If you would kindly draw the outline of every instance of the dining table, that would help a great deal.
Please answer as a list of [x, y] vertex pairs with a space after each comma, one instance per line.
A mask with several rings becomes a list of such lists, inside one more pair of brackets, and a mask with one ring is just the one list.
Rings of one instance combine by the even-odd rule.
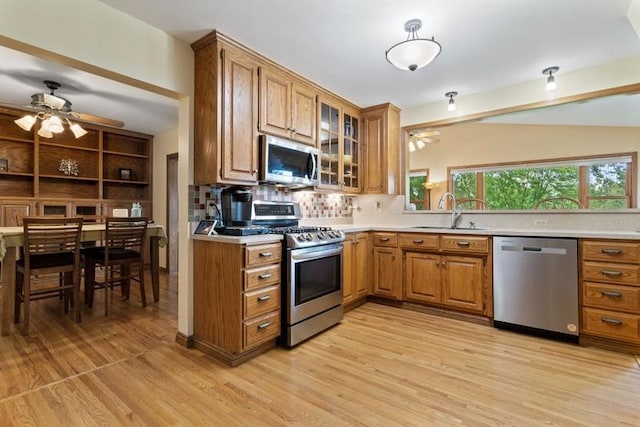
[[[0, 318], [0, 332], [2, 336], [9, 335], [15, 297], [16, 261], [18, 257], [19, 248], [24, 245], [24, 231], [23, 226], [17, 227], [0, 227], [0, 266], [1, 270], [0, 285], [4, 286], [4, 296], [2, 300], [2, 312]], [[159, 248], [167, 245], [167, 237], [163, 225], [149, 223], [147, 230], [151, 278], [154, 302], [159, 302]], [[104, 240], [106, 223], [89, 223], [83, 224], [81, 238], [82, 242], [99, 242]]]

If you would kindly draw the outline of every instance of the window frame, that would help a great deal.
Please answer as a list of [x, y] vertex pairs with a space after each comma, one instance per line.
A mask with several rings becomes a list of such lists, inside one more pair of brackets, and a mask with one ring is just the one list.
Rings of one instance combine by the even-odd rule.
[[[452, 174], [458, 172], [476, 173], [477, 199], [485, 200], [484, 176], [485, 172], [503, 169], [537, 168], [545, 166], [555, 167], [568, 166], [578, 166], [578, 201], [588, 210], [598, 211], [600, 209], [590, 209], [589, 200], [614, 200], [625, 199], [629, 201], [626, 209], [637, 209], [637, 152], [624, 152], [593, 155], [532, 160], [458, 166], [447, 167], [447, 191], [454, 193]], [[589, 185], [589, 165], [579, 165], [580, 162], [593, 163], [596, 159], [605, 162], [609, 160], [614, 161], [621, 158], [630, 158], [630, 165], [626, 171], [625, 184], [625, 196], [590, 196]], [[485, 211], [492, 212], [490, 208]]]

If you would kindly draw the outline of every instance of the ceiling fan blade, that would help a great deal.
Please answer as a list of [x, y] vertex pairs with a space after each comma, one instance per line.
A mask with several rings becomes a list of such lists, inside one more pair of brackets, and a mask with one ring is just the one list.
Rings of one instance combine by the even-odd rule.
[[82, 113], [73, 111], [73, 114], [76, 119], [80, 121], [92, 123], [101, 124], [106, 126], [122, 128], [125, 126], [124, 122], [117, 120], [107, 118], [86, 113]]

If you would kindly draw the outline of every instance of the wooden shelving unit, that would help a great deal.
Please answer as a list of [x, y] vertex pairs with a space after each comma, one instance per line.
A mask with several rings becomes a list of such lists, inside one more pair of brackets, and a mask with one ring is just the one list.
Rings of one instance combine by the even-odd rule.
[[[105, 127], [82, 124], [88, 133], [77, 140], [69, 130], [50, 138], [42, 138], [37, 135], [37, 126], [27, 133], [12, 122], [25, 113], [20, 111], [2, 108], [0, 112], [0, 159], [6, 159], [8, 168], [0, 171], [0, 226], [15, 225], [17, 216], [34, 215], [52, 215], [83, 216], [91, 220], [97, 220], [102, 216], [110, 215], [114, 208], [130, 208], [133, 201], [142, 203], [144, 215], [151, 215], [152, 177], [152, 149], [153, 137], [149, 135]], [[62, 159], [70, 159], [77, 168], [71, 173], [60, 170]]]

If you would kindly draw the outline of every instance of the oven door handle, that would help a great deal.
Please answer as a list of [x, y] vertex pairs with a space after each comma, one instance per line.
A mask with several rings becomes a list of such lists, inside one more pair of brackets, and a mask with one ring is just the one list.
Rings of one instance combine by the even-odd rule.
[[342, 246], [333, 248], [319, 251], [307, 252], [302, 252], [298, 253], [293, 251], [291, 253], [291, 259], [295, 262], [304, 261], [322, 258], [330, 256], [339, 255], [343, 253]]

